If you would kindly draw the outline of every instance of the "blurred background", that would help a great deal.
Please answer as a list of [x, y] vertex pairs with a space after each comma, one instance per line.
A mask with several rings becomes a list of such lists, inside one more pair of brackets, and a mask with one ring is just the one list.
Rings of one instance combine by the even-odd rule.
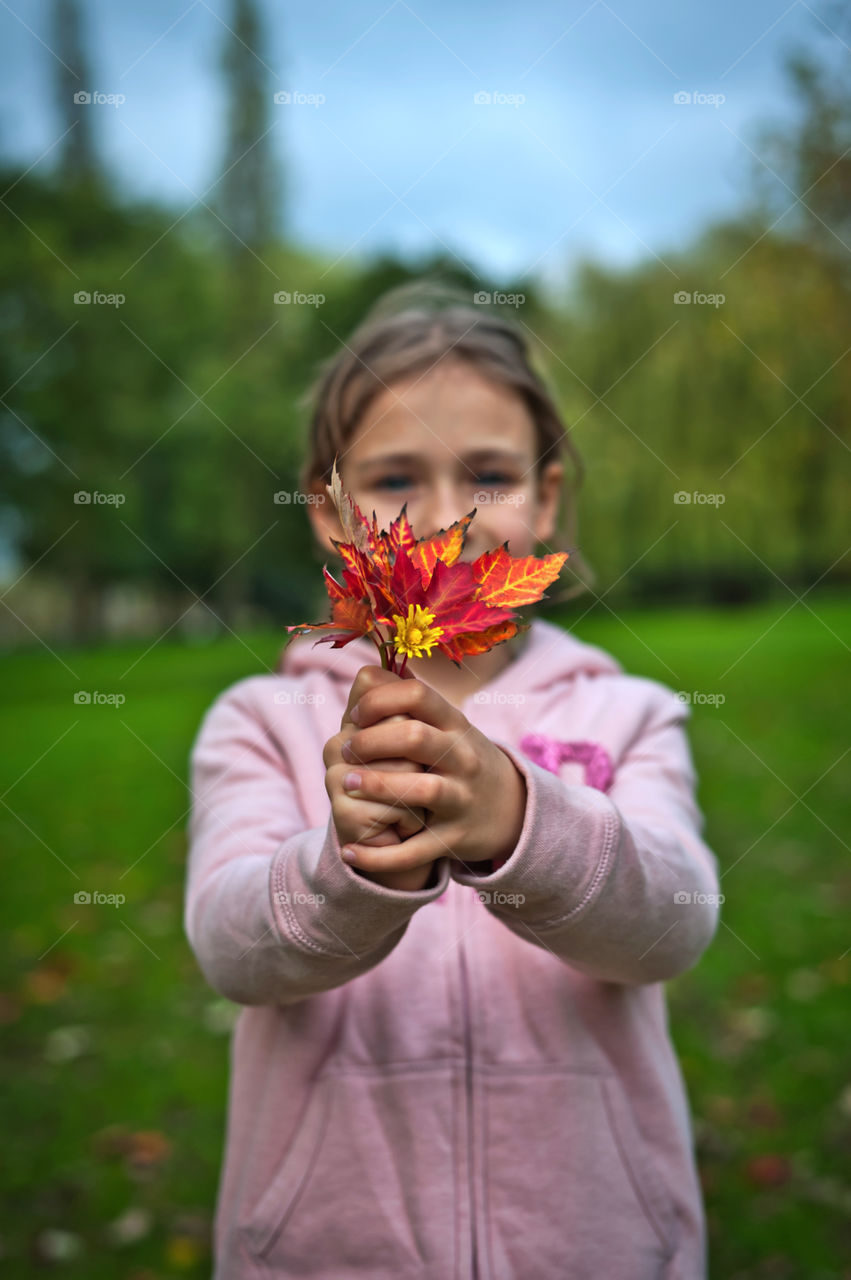
[[546, 615], [687, 700], [707, 840], [719, 856], [725, 900], [717, 938], [697, 968], [668, 985], [671, 1024], [689, 1090], [710, 1231], [710, 1274], [723, 1280], [849, 1280], [851, 1092], [846, 1029], [851, 947], [847, 788], [849, 417], [851, 413], [851, 6], [822, 0], [679, 6], [633, 0], [413, 6], [405, 0], [282, 7], [265, 0], [160, 0], [116, 6], [102, 0], [13, 0], [0, 8], [0, 262], [0, 647], [3, 665], [2, 839], [11, 854], [3, 899], [8, 953], [1, 1002], [6, 1139], [1, 1254], [7, 1273], [143, 1279], [210, 1274], [210, 1225], [223, 1139], [228, 1037], [238, 1009], [205, 986], [182, 933], [188, 752], [205, 709], [230, 682], [274, 668], [289, 624], [324, 617], [319, 565], [295, 483], [307, 425], [301, 397], [315, 373], [387, 287], [422, 277], [454, 285], [522, 325], [585, 462], [577, 541], [597, 576], [593, 589]]

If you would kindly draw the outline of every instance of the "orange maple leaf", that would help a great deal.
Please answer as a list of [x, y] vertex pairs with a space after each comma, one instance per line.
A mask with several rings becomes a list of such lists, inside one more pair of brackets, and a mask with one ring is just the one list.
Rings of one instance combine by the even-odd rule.
[[343, 490], [335, 459], [328, 491], [349, 541], [334, 542], [343, 563], [341, 584], [323, 567], [324, 580], [332, 608], [331, 622], [287, 626], [290, 635], [318, 630], [330, 632], [316, 643], [330, 642], [335, 649], [368, 634], [379, 649], [383, 668], [396, 671], [396, 658], [405, 655], [399, 671], [403, 672], [409, 657], [430, 656], [434, 646], [460, 667], [464, 657], [481, 654], [528, 628], [517, 620], [514, 610], [539, 600], [568, 558], [568, 552], [513, 558], [507, 544], [485, 553], [472, 563], [459, 561], [475, 509], [433, 537], [417, 541], [407, 518], [406, 504], [388, 531], [380, 531], [374, 511], [371, 525], [350, 495]]

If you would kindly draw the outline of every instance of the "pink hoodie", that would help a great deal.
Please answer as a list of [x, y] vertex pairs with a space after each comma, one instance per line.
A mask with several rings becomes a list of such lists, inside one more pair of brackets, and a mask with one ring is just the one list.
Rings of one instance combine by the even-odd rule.
[[184, 928], [210, 986], [243, 1006], [234, 1034], [225, 1159], [217, 1200], [215, 1280], [285, 1277], [355, 1280], [701, 1280], [705, 1275], [705, 1224], [685, 1087], [668, 1031], [664, 982], [696, 964], [718, 924], [717, 859], [704, 842], [685, 723], [690, 709], [661, 683], [624, 674], [617, 661], [539, 618], [517, 660], [463, 704], [465, 716], [510, 756], [526, 780], [527, 808], [519, 843], [503, 865], [477, 876], [445, 856], [434, 888], [406, 892], [382, 888], [343, 863], [324, 784], [323, 744], [338, 731], [354, 676], [378, 654], [365, 638], [336, 651], [307, 635], [291, 642], [277, 674], [244, 678], [219, 696], [204, 717], [191, 754], [192, 812]]

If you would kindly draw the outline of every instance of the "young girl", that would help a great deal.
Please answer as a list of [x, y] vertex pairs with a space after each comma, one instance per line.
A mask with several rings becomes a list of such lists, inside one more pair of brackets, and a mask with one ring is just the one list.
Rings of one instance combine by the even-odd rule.
[[[184, 928], [212, 988], [244, 1006], [234, 1035], [226, 1149], [216, 1212], [216, 1280], [303, 1277], [340, 1280], [701, 1280], [705, 1275], [705, 1224], [685, 1088], [668, 1031], [664, 983], [696, 964], [718, 925], [717, 859], [703, 841], [683, 703], [667, 686], [628, 674], [606, 653], [537, 617], [526, 631], [457, 668], [440, 653], [409, 659], [404, 677], [385, 671], [367, 637], [334, 649], [305, 634], [286, 646], [278, 673], [244, 678], [220, 695], [204, 717], [191, 755], [192, 810]], [[317, 384], [302, 486], [316, 539], [328, 563], [343, 534], [325, 490], [335, 457], [345, 490], [386, 530], [405, 504], [416, 537], [428, 537], [476, 508], [461, 558], [469, 561], [507, 541], [512, 556], [550, 553], [556, 544], [564, 448], [575, 458], [552, 398], [530, 364], [522, 331], [479, 307], [414, 291], [387, 298], [331, 361]]]

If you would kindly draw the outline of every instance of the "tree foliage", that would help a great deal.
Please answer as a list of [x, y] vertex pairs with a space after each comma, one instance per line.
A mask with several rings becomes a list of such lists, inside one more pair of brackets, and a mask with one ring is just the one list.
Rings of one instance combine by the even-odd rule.
[[117, 583], [139, 584], [166, 601], [200, 598], [229, 626], [249, 604], [282, 620], [305, 615], [315, 597], [319, 563], [303, 506], [275, 501], [276, 492], [294, 493], [306, 426], [300, 398], [322, 359], [341, 345], [375, 298], [400, 281], [429, 275], [470, 288], [524, 292], [527, 302], [511, 314], [527, 329], [539, 366], [552, 383], [588, 471], [579, 502], [579, 544], [607, 598], [735, 599], [787, 583], [798, 588], [843, 572], [851, 369], [846, 349], [851, 298], [844, 242], [851, 243], [851, 96], [842, 82], [800, 58], [789, 70], [802, 104], [798, 128], [772, 144], [771, 168], [801, 214], [782, 228], [765, 204], [753, 199], [738, 218], [706, 229], [686, 250], [619, 271], [585, 261], [564, 298], [544, 298], [528, 283], [481, 280], [452, 260], [344, 259], [333, 267], [289, 242], [277, 219], [283, 182], [264, 137], [272, 98], [254, 4], [235, 0], [234, 37], [223, 53], [228, 127], [215, 203], [182, 212], [126, 200], [100, 169], [87, 116], [75, 116], [71, 89], [88, 74], [76, 4], [57, 0], [56, 23], [67, 58], [57, 74], [57, 94], [68, 129], [54, 173], [3, 172], [0, 325], [0, 532], [32, 573], [50, 573], [66, 584], [74, 599], [76, 636], [98, 634], [105, 590]]

